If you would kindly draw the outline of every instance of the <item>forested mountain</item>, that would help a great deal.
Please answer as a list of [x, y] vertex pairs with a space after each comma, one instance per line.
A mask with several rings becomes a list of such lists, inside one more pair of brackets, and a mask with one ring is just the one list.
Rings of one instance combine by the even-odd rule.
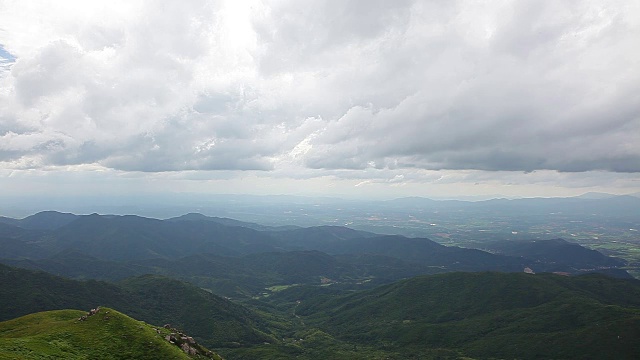
[[[542, 271], [563, 271], [571, 273], [593, 270], [604, 267], [617, 268], [624, 265], [623, 261], [607, 257], [597, 252], [566, 241], [561, 248], [558, 241], [533, 243], [537, 248], [516, 243], [498, 243], [486, 245], [492, 252], [442, 245], [425, 238], [410, 238], [398, 235], [380, 235], [339, 226], [323, 226], [304, 228], [287, 228], [255, 230], [261, 226], [227, 219], [212, 218], [197, 214], [189, 214], [184, 217], [162, 220], [134, 216], [92, 215], [80, 216], [47, 212], [33, 217], [26, 223], [31, 229], [22, 228], [24, 219], [16, 225], [2, 224], [0, 228], [0, 241], [5, 247], [0, 257], [5, 263], [32, 268], [37, 268], [67, 276], [112, 279], [144, 273], [162, 273], [173, 262], [180, 262], [182, 258], [197, 255], [210, 254], [219, 258], [207, 261], [211, 267], [217, 262], [226, 262], [222, 257], [245, 257], [252, 254], [298, 251], [287, 257], [294, 267], [303, 260], [292, 260], [296, 255], [303, 256], [305, 251], [318, 251], [341, 258], [338, 273], [343, 273], [356, 263], [347, 257], [382, 256], [405, 262], [410, 274], [415, 275], [412, 271], [422, 267], [423, 274], [439, 271], [480, 271], [485, 270], [508, 271], [520, 271], [534, 263]], [[151, 266], [159, 271], [148, 271], [149, 261], [161, 263]], [[573, 262], [559, 261], [560, 258], [576, 260]], [[256, 262], [260, 264], [266, 262], [258, 256]], [[91, 271], [93, 265], [101, 271]]]
[[[464, 358], [603, 358], [612, 353], [614, 358], [636, 358], [640, 350], [634, 340], [640, 325], [640, 286], [636, 280], [623, 280], [601, 275], [559, 276], [543, 272], [577, 275], [597, 271], [628, 278], [624, 261], [561, 239], [492, 241], [484, 243], [484, 250], [443, 245], [426, 238], [376, 234], [341, 226], [275, 227], [195, 214], [163, 220], [134, 216], [80, 215], [45, 212], [21, 220], [1, 219], [0, 226], [1, 262], [17, 267], [0, 265], [0, 321], [46, 310], [87, 309], [103, 305], [152, 324], [167, 324], [190, 333], [197, 341], [229, 359], [309, 359], [326, 358], [349, 359]], [[7, 326], [34, 326], [28, 320]], [[589, 343], [574, 350], [583, 340]], [[54, 345], [46, 351], [60, 351]]]
[[482, 358], [515, 358], [528, 359], [551, 358], [596, 359], [608, 358], [630, 359], [640, 354], [640, 345], [636, 340], [640, 333], [640, 283], [635, 280], [616, 280], [599, 275], [587, 275], [575, 278], [550, 275], [487, 273], [451, 273], [414, 278], [356, 294], [337, 296], [309, 296], [300, 300], [295, 312], [307, 323], [314, 324], [338, 339], [365, 344], [383, 343], [389, 349], [411, 357], [421, 357], [425, 347], [461, 350], [465, 355]]
[[[548, 274], [500, 273], [451, 273], [416, 277], [367, 290], [354, 292], [330, 286], [290, 286], [265, 297], [252, 300], [241, 306], [179, 281], [155, 276], [136, 277], [114, 284], [95, 281], [83, 282], [68, 280], [42, 273], [1, 266], [0, 293], [2, 316], [12, 318], [21, 312], [105, 305], [153, 324], [170, 323], [172, 327], [193, 335], [198, 342], [213, 348], [228, 359], [270, 358], [287, 359], [343, 358], [348, 359], [386, 358], [395, 359], [418, 358], [548, 358], [581, 359], [602, 358], [635, 359], [640, 352], [640, 346], [636, 340], [640, 333], [640, 281], [617, 279], [595, 274], [572, 277]], [[64, 312], [40, 314], [0, 323], [0, 356], [13, 353], [17, 348], [7, 345], [20, 338], [22, 349], [30, 349], [42, 336], [49, 339], [61, 337], [55, 329], [77, 328], [78, 319], [84, 312]], [[112, 327], [104, 337], [130, 332], [130, 320], [112, 309], [108, 309], [118, 321], [118, 333]], [[68, 330], [73, 335], [72, 354], [79, 356], [91, 335]], [[56, 353], [58, 343], [49, 341], [40, 351]], [[161, 343], [153, 337], [146, 340], [156, 350]], [[108, 351], [101, 345], [94, 351]], [[145, 330], [141, 336], [155, 333]], [[41, 333], [44, 326], [49, 332]]]
[[547, 240], [515, 241], [500, 241], [490, 242], [483, 245], [484, 248], [496, 253], [524, 258], [531, 261], [531, 267], [541, 266], [543, 271], [561, 271], [568, 266], [575, 271], [596, 267], [613, 268], [624, 266], [625, 262], [620, 259], [606, 256], [595, 250], [588, 249], [577, 244], [569, 242], [563, 239], [549, 239]]
[[21, 219], [16, 219], [4, 217], [0, 217], [0, 222], [20, 227], [25, 229], [42, 230], [53, 230], [65, 225], [77, 219], [80, 216], [69, 213], [63, 213], [55, 211], [43, 211]]

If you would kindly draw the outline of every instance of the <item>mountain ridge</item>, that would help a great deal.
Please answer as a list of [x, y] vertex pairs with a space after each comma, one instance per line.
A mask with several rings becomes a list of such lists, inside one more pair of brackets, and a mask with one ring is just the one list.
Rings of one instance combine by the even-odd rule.
[[[150, 323], [171, 323], [175, 326], [186, 328], [194, 328], [190, 332], [207, 346], [223, 346], [233, 343], [261, 343], [272, 340], [265, 323], [253, 312], [240, 305], [189, 284], [173, 279], [153, 275], [131, 278], [121, 283], [109, 283], [95, 280], [81, 281], [67, 279], [42, 272], [21, 269], [0, 265], [0, 320], [7, 320], [32, 313], [49, 310], [90, 308], [99, 304], [118, 309]], [[217, 323], [202, 322], [208, 318], [216, 319]], [[224, 326], [235, 329], [233, 332], [224, 330]]]
[[72, 359], [150, 359], [192, 359], [201, 358], [221, 360], [221, 357], [198, 344], [191, 338], [184, 336], [187, 340], [177, 343], [175, 334], [171, 335], [171, 330], [147, 324], [136, 320], [113, 309], [99, 307], [88, 312], [77, 310], [58, 310], [35, 313], [0, 323], [0, 358], [9, 359], [40, 359], [46, 357]]

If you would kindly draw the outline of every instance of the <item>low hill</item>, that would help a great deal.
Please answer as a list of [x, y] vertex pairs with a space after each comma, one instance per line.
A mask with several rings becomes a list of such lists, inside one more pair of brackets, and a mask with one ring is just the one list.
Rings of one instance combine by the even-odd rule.
[[33, 232], [26, 229], [22, 228], [16, 224], [9, 222], [0, 222], [0, 231], [1, 237], [19, 239], [28, 239], [34, 236], [39, 235]]
[[159, 276], [146, 275], [138, 277], [127, 279], [119, 283], [120, 287], [134, 295], [136, 301], [135, 306], [128, 306], [128, 313], [151, 322], [162, 324], [169, 323], [176, 328], [187, 329], [209, 347], [230, 347], [268, 342], [275, 342], [275, 338], [265, 332], [269, 325], [257, 314], [247, 308], [215, 295], [187, 283]]
[[55, 211], [43, 211], [18, 220], [14, 220], [13, 224], [25, 229], [40, 230], [53, 230], [70, 223], [78, 218], [79, 215], [68, 213], [63, 213]]
[[[483, 245], [484, 248], [497, 253], [512, 256], [516, 256], [531, 260], [530, 265], [534, 270], [543, 271], [583, 271], [594, 270], [598, 268], [611, 268], [620, 267], [625, 265], [625, 260], [607, 256], [595, 250], [589, 249], [575, 243], [569, 242], [563, 239], [550, 239], [548, 240], [512, 241], [505, 240], [492, 242]], [[541, 269], [536, 269], [537, 264]]]
[[433, 266], [439, 266], [450, 271], [474, 271], [489, 270], [512, 271], [522, 271], [523, 266], [519, 259], [511, 257], [493, 254], [475, 249], [469, 249], [452, 246], [444, 246], [426, 238], [409, 238], [398, 235], [379, 236], [338, 239], [327, 239], [323, 242], [305, 243], [305, 249], [316, 250], [336, 255], [348, 254], [361, 255], [381, 255], [393, 257], [402, 260]]
[[[52, 254], [45, 249], [42, 248], [36, 244], [24, 241], [19, 239], [8, 237], [0, 237], [0, 247], [2, 250], [2, 257], [8, 259], [24, 259], [25, 257], [42, 258]], [[4, 224], [0, 224], [1, 228]]]
[[204, 221], [213, 222], [228, 226], [244, 227], [247, 228], [260, 231], [273, 231], [290, 230], [298, 228], [297, 226], [278, 226], [276, 227], [263, 225], [255, 223], [236, 220], [235, 219], [218, 217], [211, 216], [207, 216], [199, 213], [188, 213], [180, 216], [167, 219], [167, 221], [171, 221], [175, 222], [180, 221], [194, 221], [192, 222]]
[[206, 346], [213, 347], [223, 347], [232, 345], [262, 343], [273, 339], [268, 333], [268, 326], [256, 313], [240, 305], [210, 293], [195, 286], [172, 279], [158, 276], [145, 276], [129, 279], [119, 284], [115, 284], [99, 281], [75, 281], [36, 271], [21, 269], [0, 265], [0, 321], [9, 319], [40, 311], [74, 308], [79, 309], [94, 307], [98, 304], [118, 309], [150, 323], [168, 323], [188, 331]]
[[27, 230], [53, 230], [65, 225], [77, 219], [79, 215], [68, 213], [63, 213], [55, 211], [44, 211], [31, 215], [21, 219], [17, 219], [0, 216], [0, 224], [5, 224], [21, 228]]
[[107, 260], [101, 260], [93, 256], [87, 255], [75, 250], [66, 250], [43, 259], [22, 259], [18, 260], [6, 259], [0, 259], [0, 262], [10, 266], [33, 270], [43, 271], [51, 274], [77, 280], [83, 280], [92, 279], [99, 280], [116, 281], [133, 276], [137, 276], [155, 272], [149, 267], [129, 262], [123, 262]]
[[379, 234], [356, 230], [347, 227], [339, 226], [315, 226], [311, 227], [297, 228], [288, 230], [272, 231], [270, 234], [281, 241], [283, 245], [289, 249], [319, 249], [324, 247], [328, 244], [338, 243], [352, 239], [376, 237]]
[[92, 256], [105, 260], [125, 260], [159, 258], [174, 258], [202, 253], [212, 253], [222, 255], [240, 255], [250, 253], [277, 250], [270, 242], [271, 238], [267, 235], [255, 230], [236, 226], [228, 226], [210, 221], [166, 221], [129, 215], [125, 216], [103, 216], [95, 214], [83, 216], [51, 233], [45, 245], [59, 251], [66, 249], [75, 249]]
[[102, 308], [90, 316], [86, 316], [87, 312], [76, 310], [61, 310], [36, 313], [0, 323], [0, 359], [40, 359], [49, 358], [72, 359], [141, 359], [222, 359], [217, 355], [194, 343], [185, 348], [189, 355], [176, 344], [172, 344], [166, 337], [170, 335], [171, 330], [155, 327], [129, 317], [110, 308]]
[[96, 281], [88, 281], [84, 282], [66, 279], [46, 273], [0, 265], [0, 321], [6, 320], [36, 312], [71, 308], [76, 309], [82, 309], [94, 307], [99, 304], [120, 308], [130, 302], [131, 298], [120, 288], [112, 284]]
[[598, 275], [587, 275], [579, 277], [566, 277], [550, 274], [534, 275], [518, 273], [450, 273], [418, 277], [346, 296], [316, 296], [301, 300], [295, 311], [307, 324], [313, 324], [340, 340], [365, 344], [385, 344], [385, 348], [403, 352], [406, 357], [423, 355], [427, 350], [439, 348], [458, 350], [471, 357], [535, 359], [541, 358], [584, 359], [636, 359], [640, 353], [640, 344], [636, 340], [640, 334], [640, 284], [633, 280], [613, 279]]
[[129, 277], [150, 274], [161, 275], [183, 280], [209, 290], [218, 295], [237, 299], [251, 297], [261, 294], [267, 288], [277, 285], [306, 284], [319, 285], [323, 279], [360, 289], [388, 283], [413, 276], [443, 272], [442, 267], [400, 260], [396, 258], [382, 255], [330, 255], [318, 251], [303, 251], [271, 252], [252, 254], [239, 257], [227, 257], [208, 254], [193, 255], [173, 260], [165, 259], [152, 259], [122, 262], [103, 260], [75, 251], [67, 251], [46, 259], [34, 260], [14, 260], [0, 259], [7, 265], [27, 269], [44, 271], [52, 274], [78, 280], [94, 279], [108, 281], [119, 281]]

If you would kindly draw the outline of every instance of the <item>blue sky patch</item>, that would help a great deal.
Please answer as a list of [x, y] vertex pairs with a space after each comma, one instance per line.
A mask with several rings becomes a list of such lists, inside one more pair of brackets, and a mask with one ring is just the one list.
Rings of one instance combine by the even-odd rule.
[[16, 58], [16, 57], [7, 51], [1, 43], [0, 46], [0, 67], [4, 67], [9, 65], [15, 62]]

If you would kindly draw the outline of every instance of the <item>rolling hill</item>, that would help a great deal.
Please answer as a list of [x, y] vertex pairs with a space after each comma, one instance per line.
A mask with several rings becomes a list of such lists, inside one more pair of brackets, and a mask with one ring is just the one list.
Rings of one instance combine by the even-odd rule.
[[[113, 284], [96, 281], [74, 281], [39, 272], [0, 266], [0, 314], [5, 318], [43, 308], [89, 308], [101, 303], [153, 324], [170, 323], [173, 328], [183, 329], [201, 343], [232, 359], [276, 358], [283, 359], [347, 358], [360, 359], [378, 358], [382, 359], [429, 358], [456, 359], [463, 357], [481, 358], [635, 359], [640, 352], [640, 345], [636, 340], [640, 333], [640, 281], [617, 279], [595, 274], [572, 277], [544, 274], [480, 272], [476, 273], [449, 273], [416, 277], [362, 291], [345, 291], [339, 284], [283, 286], [268, 296], [255, 298], [240, 305], [183, 282], [154, 275], [139, 276]], [[0, 330], [0, 350], [5, 351], [27, 351], [32, 346], [45, 346], [40, 351], [58, 352], [57, 343], [37, 345], [38, 335], [28, 333], [38, 326], [31, 322], [24, 331]], [[10, 347], [3, 337], [20, 335], [19, 347]], [[326, 271], [320, 266], [311, 264], [309, 271]], [[309, 253], [311, 257], [325, 258], [330, 255]], [[75, 357], [78, 351], [62, 342]], [[64, 321], [79, 317], [82, 313], [75, 312]]]
[[528, 259], [532, 261], [530, 266], [535, 269], [536, 265], [540, 265], [544, 271], [563, 271], [568, 268], [574, 271], [587, 270], [598, 268], [612, 268], [624, 266], [625, 262], [620, 259], [607, 256], [595, 250], [588, 249], [575, 243], [569, 242], [563, 239], [549, 239], [547, 240], [513, 241], [497, 241], [488, 243], [483, 245], [484, 248], [496, 253]]
[[537, 272], [555, 271], [575, 274], [590, 271], [607, 271], [611, 276], [630, 277], [622, 268], [624, 261], [606, 256], [598, 252], [561, 240], [491, 243], [486, 246], [491, 252], [453, 246], [444, 246], [426, 238], [410, 238], [398, 235], [380, 235], [338, 226], [318, 226], [306, 228], [274, 228], [222, 218], [209, 217], [194, 213], [167, 220], [160, 220], [136, 216], [92, 215], [81, 216], [51, 212], [42, 212], [18, 221], [29, 219], [30, 226], [39, 230], [28, 229], [0, 222], [0, 262], [14, 266], [45, 271], [70, 278], [118, 281], [127, 277], [151, 274], [167, 276], [190, 282], [217, 294], [236, 298], [257, 296], [267, 288], [278, 285], [313, 284], [328, 280], [356, 289], [392, 282], [412, 276], [452, 271], [495, 271], [518, 272], [530, 266]]
[[613, 279], [598, 275], [566, 277], [549, 274], [540, 275], [496, 273], [449, 273], [414, 278], [351, 295], [325, 296], [314, 295], [300, 300], [294, 311], [308, 324], [312, 324], [341, 340], [365, 344], [382, 344], [391, 351], [398, 351], [408, 357], [419, 357], [428, 349], [441, 348], [460, 351], [468, 356], [482, 358], [512, 358], [527, 359], [550, 358], [575, 359], [635, 359], [640, 353], [640, 345], [636, 340], [640, 334], [640, 285], [636, 280]]
[[88, 309], [100, 305], [116, 308], [141, 320], [157, 324], [169, 323], [176, 327], [187, 330], [199, 341], [210, 347], [238, 346], [240, 344], [254, 344], [273, 340], [267, 323], [258, 315], [249, 309], [189, 284], [165, 277], [149, 276], [128, 279], [118, 284], [96, 281], [75, 281], [40, 272], [16, 268], [0, 265], [0, 320], [6, 320], [41, 311], [65, 309]]
[[127, 359], [221, 359], [220, 356], [195, 343], [190, 344], [187, 337], [186, 352], [177, 345], [169, 342], [166, 337], [170, 337], [171, 330], [154, 326], [138, 321], [110, 308], [100, 308], [97, 313], [80, 320], [88, 312], [77, 310], [59, 310], [36, 313], [8, 321], [0, 322], [0, 359], [42, 359], [47, 358], [72, 359], [102, 359], [106, 360]]
[[26, 229], [37, 230], [53, 230], [65, 225], [77, 219], [79, 215], [68, 213], [63, 213], [55, 211], [43, 211], [29, 216], [22, 219], [16, 219], [4, 217], [0, 217], [0, 223], [5, 223]]

